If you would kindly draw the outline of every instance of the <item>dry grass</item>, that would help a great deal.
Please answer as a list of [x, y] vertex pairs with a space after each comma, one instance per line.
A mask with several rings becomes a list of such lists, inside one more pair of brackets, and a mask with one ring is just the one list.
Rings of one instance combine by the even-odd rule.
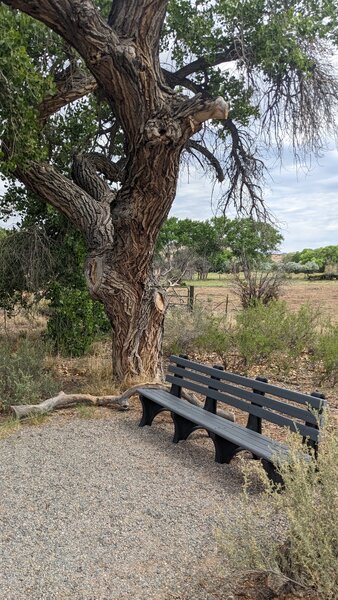
[[1, 418], [0, 416], [0, 440], [6, 438], [24, 427], [35, 426], [35, 427], [44, 425], [50, 418], [50, 415], [40, 414], [38, 415], [33, 415], [24, 419], [19, 420], [12, 416]]
[[[308, 304], [316, 308], [320, 308], [324, 316], [330, 317], [333, 322], [338, 322], [338, 281], [326, 281], [316, 282], [299, 279], [290, 279], [280, 297], [287, 302], [288, 306], [293, 310], [299, 309], [302, 304]], [[230, 316], [235, 316], [240, 309], [240, 303], [231, 286], [231, 282], [228, 275], [227, 278], [223, 279], [208, 280], [204, 282], [195, 281], [191, 282], [195, 287], [195, 300], [205, 307], [209, 310], [218, 314], [224, 313], [226, 306], [228, 306], [228, 312]], [[179, 288], [175, 291], [181, 296], [187, 297], [187, 288]]]

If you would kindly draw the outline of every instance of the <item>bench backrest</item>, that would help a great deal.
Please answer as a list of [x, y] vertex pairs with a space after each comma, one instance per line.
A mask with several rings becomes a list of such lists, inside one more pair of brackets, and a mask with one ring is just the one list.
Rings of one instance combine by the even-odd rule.
[[206, 396], [205, 409], [216, 413], [218, 401], [246, 412], [249, 416], [247, 427], [261, 432], [261, 420], [263, 419], [282, 427], [287, 427], [292, 431], [297, 432], [316, 443], [319, 433], [318, 428], [321, 424], [322, 415], [327, 403], [324, 396], [316, 392], [309, 395], [271, 385], [265, 380], [248, 378], [222, 370], [218, 367], [211, 367], [191, 361], [187, 357], [171, 356], [166, 380], [172, 384], [171, 393], [180, 397], [182, 388]]

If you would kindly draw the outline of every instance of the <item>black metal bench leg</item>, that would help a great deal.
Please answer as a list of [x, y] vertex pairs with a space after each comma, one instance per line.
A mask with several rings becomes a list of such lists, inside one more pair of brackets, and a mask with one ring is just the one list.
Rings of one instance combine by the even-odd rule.
[[171, 412], [172, 419], [174, 423], [175, 430], [174, 432], [173, 443], [177, 443], [182, 440], [186, 440], [193, 431], [200, 428], [196, 424], [185, 418], [175, 413]]
[[215, 461], [222, 464], [225, 463], [229, 463], [235, 454], [240, 450], [239, 446], [215, 434], [212, 438], [214, 442], [215, 448]]
[[282, 478], [280, 474], [277, 471], [273, 463], [265, 459], [262, 459], [262, 463], [263, 467], [267, 474], [269, 478], [274, 484], [279, 484], [283, 486], [281, 487], [284, 487], [284, 483]]
[[145, 397], [140, 395], [139, 397], [142, 404], [143, 409], [143, 413], [138, 427], [142, 427], [146, 425], [151, 426], [152, 423], [156, 415], [165, 410], [163, 407], [151, 400]]

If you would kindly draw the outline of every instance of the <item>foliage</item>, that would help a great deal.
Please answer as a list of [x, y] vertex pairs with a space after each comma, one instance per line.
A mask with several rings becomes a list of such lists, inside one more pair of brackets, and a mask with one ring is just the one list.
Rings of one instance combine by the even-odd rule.
[[204, 221], [196, 221], [189, 219], [180, 220], [175, 217], [170, 217], [164, 224], [160, 232], [157, 244], [158, 253], [172, 245], [188, 248], [196, 255], [208, 261], [212, 270], [223, 272], [229, 272], [234, 260], [240, 260], [244, 257], [248, 260], [261, 260], [277, 248], [283, 239], [282, 235], [270, 224], [262, 222], [258, 222], [248, 218], [236, 219], [231, 220], [224, 217], [219, 217]]
[[[7, 154], [3, 168], [7, 176], [18, 164], [25, 165], [28, 159], [38, 159], [47, 158], [46, 149], [39, 141], [39, 132], [40, 128], [37, 107], [46, 95], [53, 93], [54, 89], [53, 78], [47, 74], [48, 53], [52, 59], [55, 50], [56, 36], [51, 32], [47, 32], [36, 22], [25, 15], [12, 11], [1, 5], [0, 10], [0, 28], [1, 34], [0, 51], [0, 136], [2, 140], [11, 139], [11, 147], [2, 148], [2, 155]], [[42, 51], [42, 43], [46, 45]], [[40, 52], [35, 54], [38, 47]]]
[[233, 272], [233, 287], [235, 294], [239, 297], [243, 308], [248, 308], [254, 306], [258, 303], [266, 304], [279, 298], [283, 285], [285, 285], [285, 276], [280, 271], [266, 270], [257, 270], [257, 266], [253, 266], [246, 262], [243, 265], [243, 274]]
[[218, 235], [223, 241], [223, 245], [230, 249], [234, 257], [241, 260], [244, 256], [248, 260], [262, 260], [272, 252], [276, 251], [283, 240], [282, 234], [270, 224], [266, 222], [255, 221], [254, 219], [246, 218], [227, 219], [223, 217], [212, 218], [213, 225]]
[[320, 271], [320, 265], [314, 261], [310, 261], [305, 263], [295, 262], [290, 261], [281, 263], [280, 268], [284, 271], [288, 273], [315, 273]]
[[[277, 596], [285, 597], [294, 585], [297, 591], [316, 592], [322, 600], [334, 600], [338, 586], [338, 573], [337, 550], [338, 524], [336, 517], [338, 493], [337, 487], [338, 443], [336, 432], [331, 425], [322, 432], [318, 461], [311, 453], [310, 458], [306, 458], [301, 436], [294, 434], [289, 436], [288, 443], [290, 448], [289, 461], [281, 461], [276, 457], [279, 472], [284, 482], [283, 490], [276, 488], [268, 479], [260, 464], [250, 461], [250, 466], [244, 467], [246, 485], [242, 497], [242, 509], [239, 516], [229, 519], [219, 537], [222, 548], [234, 571], [250, 572], [252, 580], [253, 572], [279, 576], [283, 583]], [[249, 483], [253, 472], [257, 473], [264, 486], [264, 492], [260, 495], [250, 493]], [[264, 528], [256, 515], [260, 514], [264, 514]], [[281, 524], [286, 520], [286, 530], [281, 535]]]
[[239, 352], [248, 366], [256, 363], [264, 359], [272, 359], [276, 362], [281, 360], [286, 361], [298, 357], [302, 352], [313, 348], [316, 338], [316, 325], [318, 321], [318, 315], [311, 307], [304, 305], [296, 312], [292, 312], [287, 306], [285, 302], [273, 301], [266, 305], [259, 303], [240, 312], [237, 317], [237, 326], [234, 334]]
[[13, 404], [38, 403], [40, 400], [51, 396], [57, 392], [57, 384], [52, 376], [44, 366], [45, 360], [50, 350], [49, 345], [41, 340], [36, 339], [20, 338], [14, 341], [9, 339], [0, 338], [0, 410], [6, 410]]
[[81, 356], [88, 350], [91, 344], [98, 335], [100, 333], [109, 331], [110, 325], [104, 313], [102, 305], [91, 300], [86, 290], [76, 289], [69, 287], [62, 286], [55, 282], [50, 289], [50, 294], [51, 300], [50, 307], [52, 314], [48, 321], [47, 330], [49, 336], [53, 341], [56, 350], [63, 354], [74, 356]]
[[[0, 306], [10, 318], [16, 306], [20, 305], [23, 309], [29, 309], [43, 297], [49, 298], [52, 315], [49, 317], [48, 332], [57, 351], [75, 355], [83, 354], [96, 336], [109, 330], [109, 324], [102, 307], [91, 299], [85, 288], [83, 269], [85, 254], [84, 244], [79, 235], [53, 212], [44, 224], [31, 225], [9, 232], [0, 239]], [[59, 230], [55, 229], [58, 224]]]
[[305, 265], [310, 262], [316, 263], [319, 267], [319, 271], [324, 271], [326, 266], [331, 264], [333, 265], [338, 264], [338, 246], [331, 245], [325, 247], [314, 249], [305, 249], [299, 252], [294, 253], [286, 255], [283, 262], [292, 262], [296, 263], [300, 265]]

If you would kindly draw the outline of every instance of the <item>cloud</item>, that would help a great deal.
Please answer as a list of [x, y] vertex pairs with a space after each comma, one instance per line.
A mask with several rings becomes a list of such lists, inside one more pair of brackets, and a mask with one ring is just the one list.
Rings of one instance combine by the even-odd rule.
[[[329, 245], [338, 245], [338, 150], [330, 150], [318, 162], [313, 164], [310, 170], [301, 169], [297, 170], [290, 154], [286, 154], [286, 158], [282, 167], [275, 166], [270, 172], [270, 184], [265, 193], [266, 206], [273, 214], [285, 239], [281, 249], [286, 252], [300, 250], [306, 247], [314, 248]], [[207, 219], [214, 215], [216, 209], [211, 204], [212, 184], [204, 177], [191, 170], [189, 182], [186, 176], [182, 177], [179, 183], [177, 196], [170, 214], [180, 218]], [[219, 192], [220, 186], [215, 187], [215, 198]]]

